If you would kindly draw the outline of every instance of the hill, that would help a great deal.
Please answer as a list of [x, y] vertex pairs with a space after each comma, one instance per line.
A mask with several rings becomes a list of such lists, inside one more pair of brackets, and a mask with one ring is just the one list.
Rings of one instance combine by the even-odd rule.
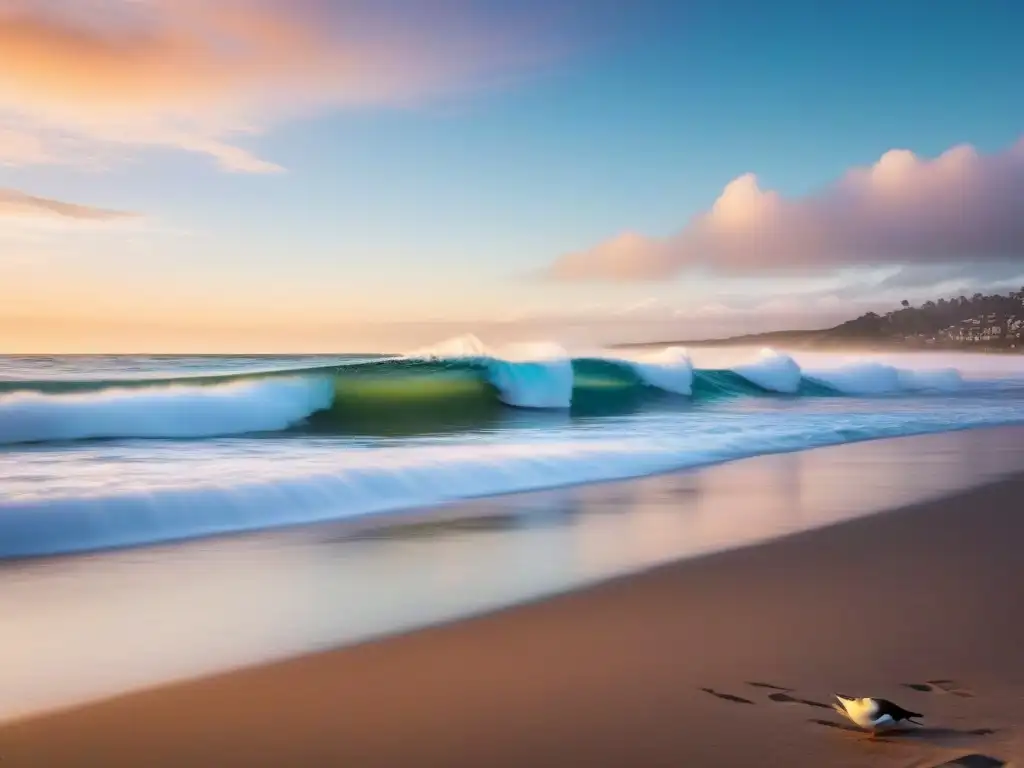
[[[675, 344], [692, 347], [711, 346], [781, 346], [801, 348], [821, 348], [841, 346], [876, 349], [907, 348], [969, 349], [979, 351], [1021, 351], [1024, 340], [1024, 287], [1019, 291], [1004, 295], [984, 295], [977, 292], [974, 296], [930, 301], [915, 307], [905, 300], [900, 308], [881, 315], [870, 312], [831, 328], [816, 330], [788, 330], [714, 339], [667, 341], [656, 344]], [[619, 345], [625, 347], [651, 346], [655, 343]]]

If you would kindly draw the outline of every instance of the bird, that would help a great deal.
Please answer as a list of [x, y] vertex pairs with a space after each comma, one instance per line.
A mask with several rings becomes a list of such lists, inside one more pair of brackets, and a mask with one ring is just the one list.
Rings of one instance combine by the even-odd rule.
[[922, 714], [909, 711], [886, 699], [869, 697], [861, 698], [854, 698], [835, 694], [838, 704], [833, 704], [834, 709], [860, 727], [875, 733], [884, 729], [890, 728], [905, 720], [916, 725], [923, 725], [912, 718], [922, 718]]

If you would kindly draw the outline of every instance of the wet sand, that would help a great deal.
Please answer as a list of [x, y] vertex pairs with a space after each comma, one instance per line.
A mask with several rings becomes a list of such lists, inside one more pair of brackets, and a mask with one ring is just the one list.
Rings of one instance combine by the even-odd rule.
[[[360, 766], [495, 766], [938, 765], [973, 753], [1006, 761], [1024, 756], [1024, 474], [973, 490], [743, 549], [672, 564], [565, 595], [388, 639], [144, 692], [0, 727], [0, 764], [7, 768], [59, 766]], [[924, 714], [926, 728], [873, 741], [844, 729], [838, 716], [825, 707], [832, 692], [887, 697]]]

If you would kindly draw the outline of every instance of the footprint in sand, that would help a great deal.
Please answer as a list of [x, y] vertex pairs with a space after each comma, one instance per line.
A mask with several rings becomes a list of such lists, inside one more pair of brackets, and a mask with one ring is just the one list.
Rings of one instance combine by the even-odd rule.
[[776, 685], [771, 683], [752, 681], [746, 683], [748, 686], [773, 690], [783, 692], [793, 692], [794, 689]]
[[947, 679], [928, 680], [924, 683], [904, 683], [903, 686], [919, 692], [935, 692], [946, 693], [965, 698], [972, 698], [974, 694], [953, 680]]
[[955, 681], [947, 679], [928, 680], [926, 683], [943, 692], [965, 698], [971, 698], [975, 695], [971, 691], [965, 688]]
[[828, 705], [817, 701], [792, 696], [786, 693], [773, 693], [767, 697], [772, 701], [778, 703], [795, 704], [799, 704], [807, 706], [829, 710], [833, 708]]
[[748, 681], [746, 685], [757, 688], [770, 690], [774, 692], [768, 695], [768, 699], [776, 703], [797, 704], [801, 704], [817, 708], [828, 709], [832, 709], [832, 707], [826, 704], [812, 700], [789, 695], [795, 693], [795, 689], [771, 683], [756, 681]]
[[957, 758], [951, 761], [945, 762], [934, 768], [951, 768], [955, 766], [961, 768], [998, 768], [1007, 764], [1006, 762], [990, 756], [981, 754], [974, 753]]
[[710, 688], [701, 688], [700, 690], [704, 692], [730, 702], [754, 705], [753, 701], [732, 694], [720, 692]]
[[903, 686], [919, 692], [929, 692], [933, 691], [932, 686], [928, 684], [908, 683], [904, 683]]

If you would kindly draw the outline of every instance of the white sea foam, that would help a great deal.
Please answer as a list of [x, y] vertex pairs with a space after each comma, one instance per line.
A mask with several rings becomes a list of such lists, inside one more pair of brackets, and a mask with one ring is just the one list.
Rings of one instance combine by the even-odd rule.
[[636, 424], [619, 433], [602, 432], [600, 437], [521, 433], [500, 438], [452, 443], [424, 442], [388, 447], [365, 448], [349, 444], [297, 446], [281, 461], [280, 446], [244, 453], [229, 447], [195, 456], [175, 450], [167, 461], [162, 451], [125, 463], [116, 447], [107, 448], [112, 460], [104, 467], [94, 449], [89, 463], [64, 462], [66, 476], [42, 485], [26, 478], [24, 463], [11, 457], [0, 503], [0, 557], [52, 554], [362, 516], [401, 509], [427, 507], [459, 499], [594, 481], [619, 479], [767, 453], [803, 449], [858, 440], [1024, 422], [1024, 411], [1010, 406], [955, 415], [942, 408], [896, 417], [871, 411], [847, 414], [771, 414], [721, 422], [693, 419], [668, 432], [661, 421], [638, 433]]
[[732, 370], [755, 385], [770, 391], [788, 394], [796, 393], [799, 389], [802, 378], [802, 373], [800, 367], [791, 356], [770, 349], [765, 349], [761, 351], [758, 361], [736, 366]]
[[195, 438], [282, 430], [301, 422], [315, 412], [330, 406], [334, 392], [331, 377], [310, 375], [301, 377], [277, 377], [208, 386], [179, 385], [135, 388], [115, 388], [80, 394], [46, 394], [35, 392], [16, 392], [0, 396], [0, 444], [99, 438]]
[[530, 408], [548, 408], [565, 409], [571, 406], [573, 383], [572, 362], [565, 358], [554, 358], [547, 360], [513, 362], [493, 358], [488, 364], [488, 379], [499, 389], [501, 401], [511, 406]]
[[599, 355], [606, 359], [625, 364], [635, 371], [645, 384], [668, 392], [683, 395], [692, 395], [693, 377], [693, 364], [686, 349], [679, 347], [668, 347], [661, 350], [644, 353], [634, 356], [621, 356]]
[[[965, 381], [959, 371], [952, 367], [939, 368], [901, 367], [872, 360], [835, 356], [822, 360], [822, 356], [810, 355], [803, 365], [792, 356], [772, 349], [762, 349], [756, 361], [732, 366], [731, 370], [764, 389], [787, 394], [796, 393], [804, 380], [825, 385], [841, 393], [852, 395], [877, 395], [904, 392], [954, 392], [960, 389]], [[807, 368], [809, 362], [832, 362], [830, 367]]]
[[805, 371], [805, 377], [813, 381], [823, 383], [843, 393], [857, 395], [868, 395], [918, 391], [955, 392], [964, 384], [960, 373], [954, 369], [923, 370], [903, 369], [880, 363], [865, 362], [852, 364], [832, 369]]
[[493, 350], [473, 335], [463, 335], [411, 353], [408, 358], [434, 360], [469, 359], [477, 361], [486, 370], [489, 381], [497, 388], [502, 402], [514, 407], [564, 409], [571, 407], [573, 383], [572, 362], [567, 352], [557, 344], [546, 342], [513, 345]]
[[[560, 345], [549, 342], [517, 344], [492, 349], [475, 336], [462, 335], [410, 353], [408, 358], [440, 361], [458, 359], [478, 361], [487, 371], [490, 381], [498, 388], [503, 402], [513, 406], [539, 408], [567, 408], [571, 406], [573, 383], [572, 356]], [[622, 352], [601, 351], [583, 356], [605, 360], [629, 367], [646, 385], [677, 394], [688, 395], [692, 393], [693, 367], [686, 349], [669, 347], [660, 350], [632, 355]]]
[[437, 360], [468, 358], [476, 358], [485, 359], [491, 356], [492, 352], [480, 339], [471, 334], [464, 334], [409, 352], [406, 357], [414, 359]]

